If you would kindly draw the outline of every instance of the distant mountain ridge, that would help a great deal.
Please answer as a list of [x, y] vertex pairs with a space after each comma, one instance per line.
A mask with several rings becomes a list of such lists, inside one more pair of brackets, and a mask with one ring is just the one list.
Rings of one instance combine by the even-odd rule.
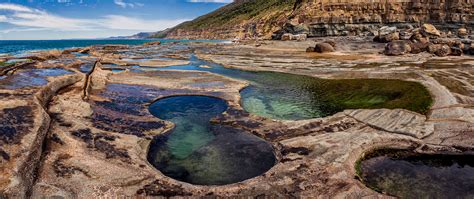
[[134, 35], [130, 36], [121, 36], [111, 37], [107, 39], [145, 39], [150, 38], [158, 32], [141, 32]]
[[360, 35], [365, 32], [372, 32], [384, 25], [418, 25], [422, 23], [432, 23], [441, 27], [458, 29], [461, 25], [473, 30], [474, 22], [474, 0], [449, 0], [443, 1], [435, 0], [337, 0], [237, 0], [215, 11], [169, 29], [151, 34], [149, 37], [158, 38], [203, 39], [230, 39], [279, 38], [283, 33], [306, 34], [310, 37], [350, 35]]

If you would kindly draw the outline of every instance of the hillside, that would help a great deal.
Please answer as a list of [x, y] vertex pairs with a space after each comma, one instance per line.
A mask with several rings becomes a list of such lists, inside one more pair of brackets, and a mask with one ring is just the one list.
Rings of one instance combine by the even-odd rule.
[[247, 36], [269, 36], [267, 35], [260, 35], [277, 30], [274, 27], [279, 27], [285, 22], [292, 11], [297, 0], [237, 0], [237, 1], [208, 14], [197, 18], [193, 21], [185, 22], [171, 29], [160, 32], [155, 35], [155, 37], [176, 37], [181, 38], [185, 37], [192, 38], [208, 38], [213, 39], [238, 37]]
[[473, 27], [474, 21], [474, 0], [452, 0], [448, 1], [424, 0], [373, 0], [369, 1], [355, 0], [238, 0], [213, 12], [188, 22], [183, 23], [173, 28], [156, 33], [153, 37], [183, 38], [196, 39], [252, 39], [256, 37], [263, 38], [279, 37], [284, 33], [304, 33], [311, 37], [326, 36], [355, 35], [362, 35], [373, 31], [386, 24], [397, 25], [405, 25], [409, 24], [416, 25], [425, 22], [437, 24], [443, 28], [457, 28], [461, 26]]

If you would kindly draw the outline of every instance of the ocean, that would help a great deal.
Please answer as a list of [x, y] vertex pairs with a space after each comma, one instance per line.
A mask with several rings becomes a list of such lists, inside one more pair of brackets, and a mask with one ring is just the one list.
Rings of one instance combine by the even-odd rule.
[[161, 40], [153, 39], [131, 40], [124, 39], [116, 40], [108, 39], [96, 40], [0, 40], [0, 55], [5, 54], [16, 55], [26, 53], [29, 51], [44, 50], [59, 49], [59, 50], [78, 47], [85, 47], [93, 45], [116, 44], [136, 45], [140, 45], [147, 42], [156, 41], [160, 41], [164, 43], [171, 42], [221, 42], [223, 41], [211, 40], [182, 40], [160, 39]]

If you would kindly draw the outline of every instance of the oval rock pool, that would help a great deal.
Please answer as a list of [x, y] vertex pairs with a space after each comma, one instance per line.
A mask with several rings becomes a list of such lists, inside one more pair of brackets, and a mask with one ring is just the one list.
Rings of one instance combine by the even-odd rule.
[[150, 113], [159, 118], [173, 122], [176, 126], [171, 132], [155, 137], [150, 146], [148, 157], [150, 163], [165, 175], [177, 180], [198, 185], [221, 185], [235, 183], [261, 175], [275, 165], [276, 159], [272, 145], [254, 135], [230, 127], [210, 124], [210, 120], [227, 110], [228, 104], [223, 100], [218, 98], [202, 96], [177, 96], [160, 99], [149, 107]]
[[356, 165], [356, 169], [361, 180], [369, 187], [375, 190], [383, 193], [401, 198], [474, 198], [474, 155], [437, 155], [419, 154], [409, 150], [387, 149], [379, 149], [367, 155]]

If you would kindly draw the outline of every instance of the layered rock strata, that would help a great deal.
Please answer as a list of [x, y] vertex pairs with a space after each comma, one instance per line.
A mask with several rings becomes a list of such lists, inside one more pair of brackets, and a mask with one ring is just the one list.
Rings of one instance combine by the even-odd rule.
[[[474, 8], [472, 0], [452, 0], [448, 1], [428, 0], [385, 0], [363, 1], [341, 0], [285, 0], [267, 7], [259, 7], [259, 5], [267, 5], [257, 0], [237, 1], [214, 12], [199, 18], [193, 21], [184, 23], [176, 27], [158, 34], [155, 36], [166, 36], [170, 38], [190, 38], [231, 39], [236, 38], [243, 39], [266, 38], [280, 38], [284, 33], [301, 34], [306, 34], [310, 37], [356, 35], [363, 35], [375, 31], [382, 26], [388, 24], [401, 27], [421, 25], [419, 23], [432, 23], [444, 29], [457, 29], [461, 26], [465, 26], [470, 32], [474, 24]], [[259, 12], [249, 16], [244, 14], [255, 10]], [[228, 13], [236, 13], [233, 15], [225, 15]], [[240, 13], [241, 9], [248, 12]]]

